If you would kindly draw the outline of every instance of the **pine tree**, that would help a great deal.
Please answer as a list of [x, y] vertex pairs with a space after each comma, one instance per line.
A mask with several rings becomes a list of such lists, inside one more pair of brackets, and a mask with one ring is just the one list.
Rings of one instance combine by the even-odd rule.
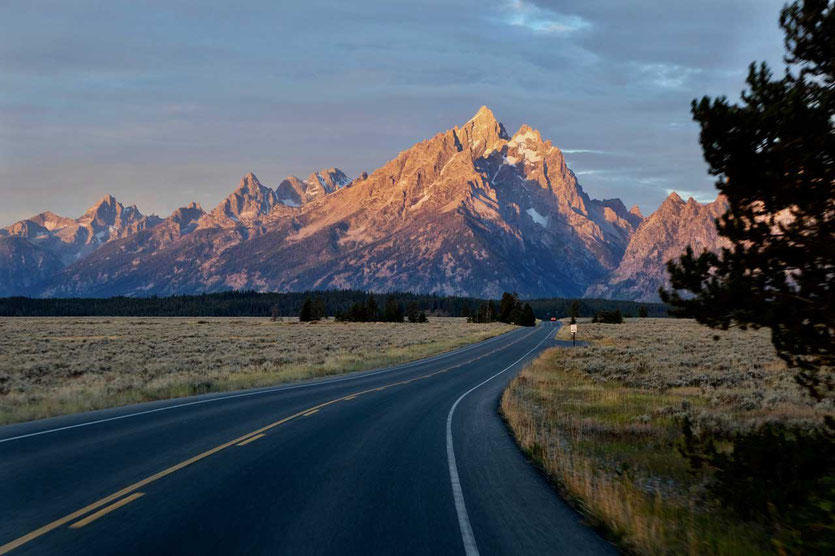
[[525, 303], [522, 309], [519, 314], [519, 318], [515, 323], [521, 326], [536, 326], [536, 317], [529, 303]]
[[519, 307], [520, 303], [517, 295], [508, 292], [504, 292], [500, 301], [497, 319], [498, 321], [506, 323], [511, 323], [518, 319], [517, 313], [519, 312]]
[[418, 318], [419, 308], [417, 302], [411, 301], [408, 305], [406, 311], [408, 320], [411, 324], [417, 322]]
[[317, 297], [312, 301], [312, 320], [319, 320], [326, 317], [327, 315], [326, 307], [324, 302], [321, 298]]
[[700, 141], [712, 175], [717, 176], [717, 188], [727, 197], [729, 209], [717, 222], [718, 233], [732, 244], [718, 253], [705, 252], [697, 256], [690, 248], [679, 260], [668, 262], [672, 291], [661, 291], [662, 299], [674, 307], [674, 314], [692, 316], [709, 327], [726, 329], [730, 326], [770, 328], [772, 341], [779, 356], [797, 370], [796, 379], [817, 399], [835, 396], [835, 292], [835, 93], [835, 6], [827, 0], [800, 0], [784, 7], [779, 22], [785, 33], [787, 70], [776, 79], [766, 64], [751, 64], [741, 104], [729, 104], [726, 98], [704, 98], [691, 104], [694, 119], [701, 127]]
[[366, 304], [366, 309], [365, 322], [373, 322], [378, 320], [378, 312], [379, 312], [377, 304], [373, 294], [369, 294]]
[[469, 321], [471, 317], [471, 309], [469, 304], [465, 302], [461, 310], [461, 316], [466, 317]]
[[313, 312], [312, 301], [310, 297], [307, 297], [304, 301], [299, 314], [299, 322], [309, 322], [313, 320]]
[[385, 322], [403, 322], [403, 313], [396, 299], [393, 295], [389, 295], [386, 299], [382, 320]]

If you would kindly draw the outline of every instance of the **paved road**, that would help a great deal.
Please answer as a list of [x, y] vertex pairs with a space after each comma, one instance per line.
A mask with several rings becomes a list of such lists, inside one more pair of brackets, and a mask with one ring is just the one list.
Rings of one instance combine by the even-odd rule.
[[304, 384], [151, 403], [0, 428], [0, 554], [286, 554], [592, 554], [613, 552], [610, 546], [580, 520], [518, 451], [497, 413], [499, 395], [510, 379], [541, 350], [557, 344], [552, 323], [519, 330], [447, 354], [405, 365]]

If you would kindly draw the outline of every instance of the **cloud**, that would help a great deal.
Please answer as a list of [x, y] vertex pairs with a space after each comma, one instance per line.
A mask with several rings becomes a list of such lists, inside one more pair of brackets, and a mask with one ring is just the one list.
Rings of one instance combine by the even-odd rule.
[[192, 199], [214, 207], [249, 169], [273, 187], [288, 173], [306, 175], [316, 169], [338, 165], [351, 176], [377, 168], [414, 143], [467, 120], [484, 103], [511, 130], [526, 122], [562, 149], [590, 196], [655, 208], [671, 189], [698, 192], [701, 198], [715, 195], [689, 111], [690, 101], [703, 95], [737, 97], [750, 61], [765, 59], [778, 68], [783, 47], [777, 20], [784, 0], [703, 0], [698, 2], [583, 0], [422, 0], [422, 11], [402, 2], [319, 0], [296, 2], [203, 0], [198, 11], [191, 0], [153, 0], [143, 3], [85, 0], [45, 3], [18, 1], [0, 3], [0, 226], [48, 208], [76, 216], [106, 191], [144, 210], [165, 214]]
[[537, 33], [565, 35], [590, 28], [591, 24], [580, 16], [560, 13], [552, 10], [540, 7], [524, 0], [507, 0], [501, 10], [500, 21], [512, 26], [521, 27]]
[[570, 149], [561, 148], [560, 151], [565, 154], [612, 154], [608, 151], [592, 149]]
[[685, 67], [677, 64], [657, 63], [641, 64], [639, 67], [640, 71], [650, 79], [655, 84], [664, 88], [680, 88], [692, 77], [698, 75], [702, 70], [698, 68]]

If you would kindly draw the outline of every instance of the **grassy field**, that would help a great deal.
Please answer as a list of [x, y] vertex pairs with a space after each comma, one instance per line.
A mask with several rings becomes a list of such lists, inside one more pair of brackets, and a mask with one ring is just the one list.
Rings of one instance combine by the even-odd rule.
[[339, 323], [331, 321], [318, 323], [272, 322], [265, 318], [67, 318], [0, 318], [0, 424], [159, 399], [268, 385], [385, 366], [421, 358], [505, 332], [513, 327], [502, 324], [471, 324], [460, 318], [431, 318], [427, 324]]
[[[775, 354], [766, 331], [714, 331], [687, 320], [659, 319], [628, 319], [623, 325], [579, 323], [578, 339], [589, 341], [590, 347], [548, 350], [512, 383], [503, 395], [501, 409], [522, 448], [537, 462], [591, 521], [601, 527], [626, 551], [644, 554], [739, 554], [768, 553], [776, 550], [762, 527], [742, 521], [704, 496], [708, 472], [692, 473], [686, 460], [678, 452], [682, 419], [687, 415], [699, 430], [729, 432], [752, 428], [764, 422], [780, 421], [812, 426], [834, 408], [815, 404], [795, 383]], [[568, 338], [566, 326], [560, 334]]]

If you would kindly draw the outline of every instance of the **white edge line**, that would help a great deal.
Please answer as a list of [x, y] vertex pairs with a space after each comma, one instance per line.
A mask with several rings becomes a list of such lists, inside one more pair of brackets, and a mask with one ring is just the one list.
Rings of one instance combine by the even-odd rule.
[[512, 368], [541, 346], [551, 335], [550, 330], [539, 343], [512, 364], [463, 393], [453, 404], [448, 414], [446, 424], [446, 443], [449, 473], [460, 530], [465, 550], [466, 556], [478, 556], [479, 553], [468, 515], [458, 472], [454, 450], [452, 431], [452, 421], [455, 410], [460, 402], [470, 393]]
[[459, 349], [420, 360], [375, 371], [361, 372], [350, 376], [325, 380], [315, 381], [294, 385], [287, 385], [253, 391], [214, 397], [207, 399], [188, 402], [102, 419], [86, 422], [0, 439], [0, 444], [17, 440], [83, 427], [180, 408], [238, 398], [265, 394], [280, 391], [319, 386], [363, 378], [404, 369], [460, 354], [494, 342], [516, 331], [512, 331]]

